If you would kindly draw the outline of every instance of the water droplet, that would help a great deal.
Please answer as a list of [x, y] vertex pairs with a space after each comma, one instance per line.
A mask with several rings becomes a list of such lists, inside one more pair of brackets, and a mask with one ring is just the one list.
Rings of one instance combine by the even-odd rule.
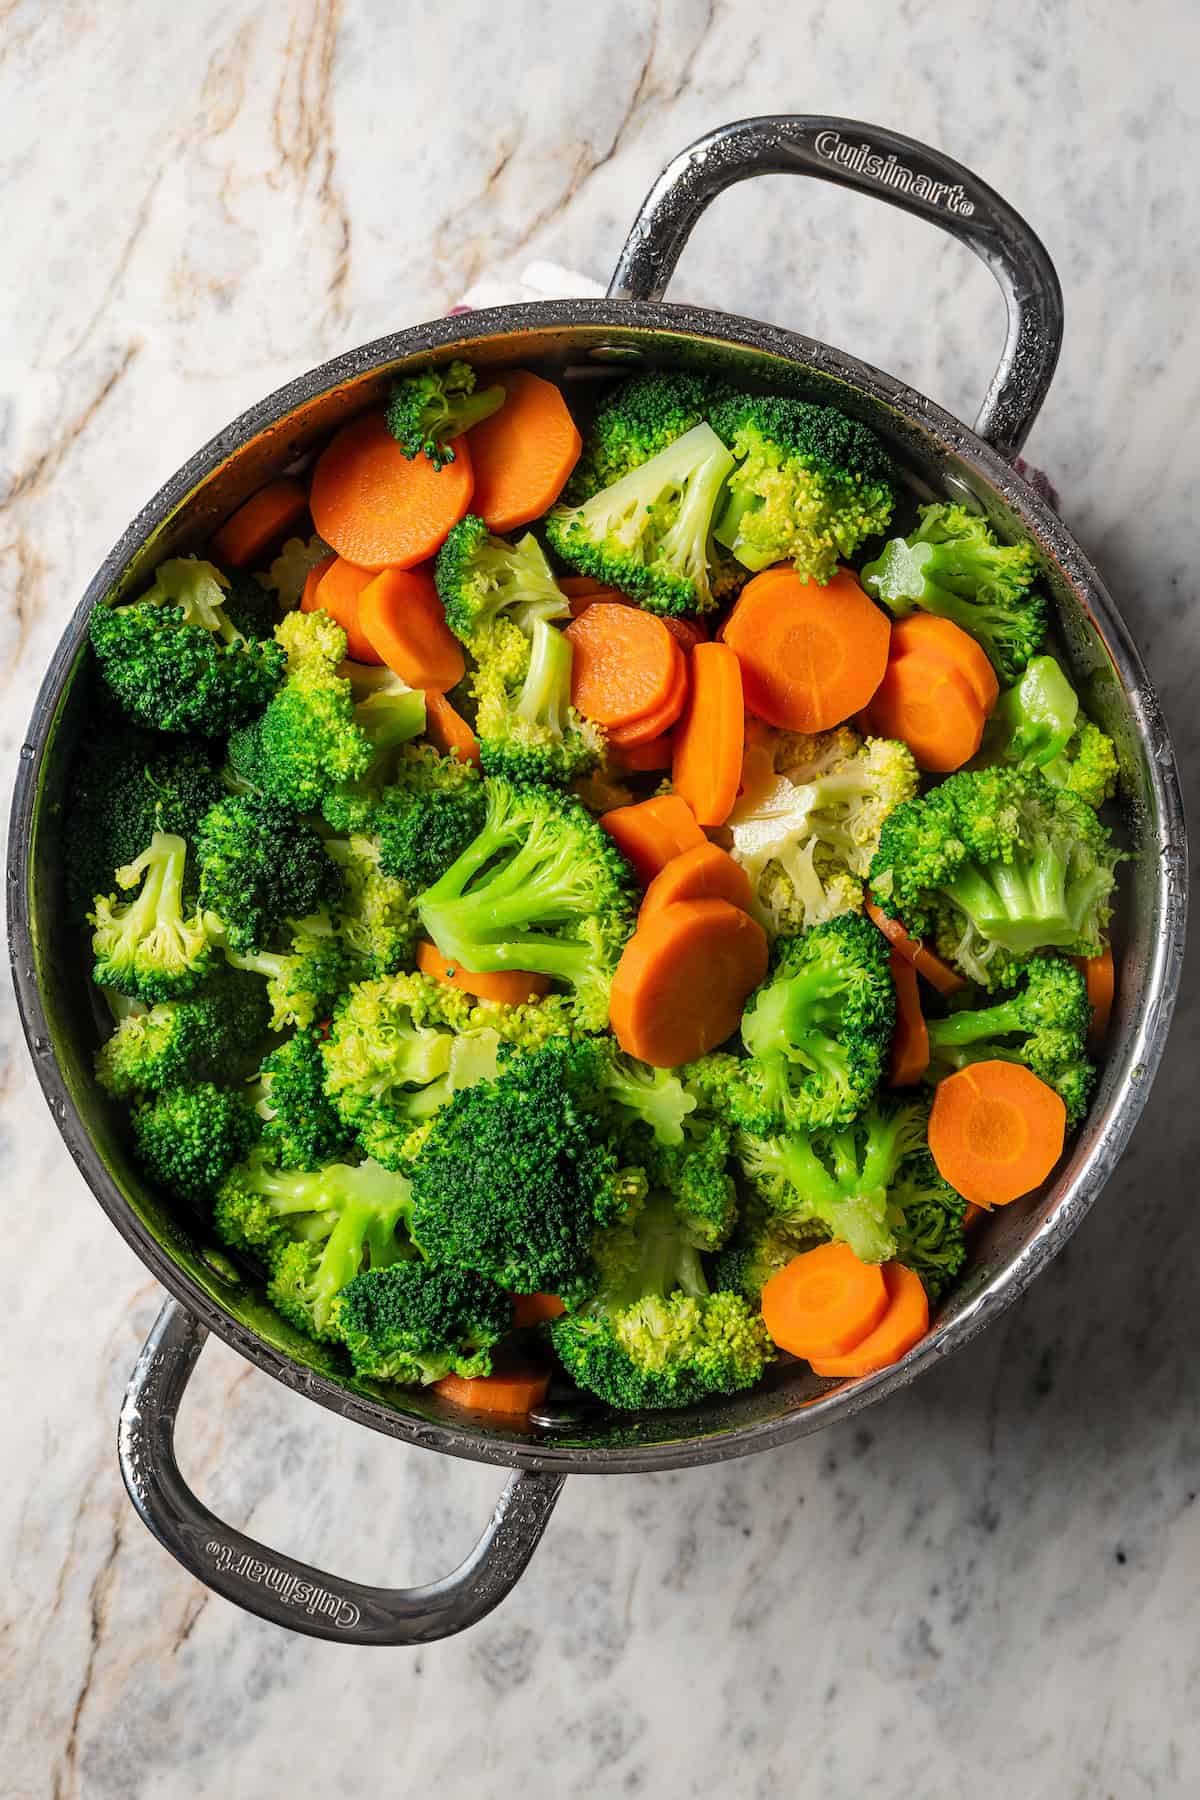
[[34, 747], [28, 743], [23, 743], [20, 748], [19, 755], [22, 761], [31, 761], [35, 753]]

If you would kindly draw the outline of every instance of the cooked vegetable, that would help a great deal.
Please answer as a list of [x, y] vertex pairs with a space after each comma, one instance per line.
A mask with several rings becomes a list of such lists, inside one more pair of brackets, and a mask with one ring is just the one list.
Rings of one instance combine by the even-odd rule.
[[499, 971], [483, 974], [465, 969], [446, 960], [432, 943], [422, 940], [416, 945], [416, 962], [418, 971], [483, 1000], [507, 1006], [519, 1006], [542, 997], [549, 989], [550, 983], [547, 977], [520, 970]]
[[1077, 1124], [1086, 1112], [1096, 1071], [1084, 1055], [1091, 1014], [1084, 975], [1065, 957], [1039, 956], [1031, 958], [1018, 986], [1005, 997], [981, 1008], [961, 1008], [928, 1023], [928, 1041], [935, 1079], [977, 1060], [1010, 1059], [1024, 1064], [1062, 1096], [1070, 1125]]
[[379, 838], [381, 863], [385, 871], [408, 882], [415, 892], [437, 880], [462, 852], [482, 827], [486, 806], [486, 794], [474, 765], [455, 756], [439, 756], [427, 746], [407, 745], [393, 767], [391, 781], [367, 823]]
[[949, 661], [914, 650], [889, 659], [885, 674], [869, 705], [868, 714], [872, 727], [885, 737], [901, 740], [910, 748], [918, 768], [937, 773], [949, 773], [961, 768], [977, 754], [983, 737], [986, 716], [965, 676]]
[[466, 666], [462, 649], [448, 628], [433, 578], [428, 569], [386, 569], [374, 577], [359, 596], [358, 626], [378, 656], [408, 687], [444, 692], [456, 686], [465, 676]]
[[499, 382], [479, 390], [475, 371], [469, 363], [456, 359], [443, 367], [427, 369], [415, 375], [400, 378], [393, 384], [385, 416], [388, 429], [408, 458], [424, 455], [435, 470], [456, 459], [454, 440], [499, 410], [505, 403], [505, 389]]
[[609, 728], [606, 734], [606, 747], [620, 753], [653, 741], [672, 729], [680, 718], [686, 705], [689, 691], [689, 672], [687, 659], [681, 655], [676, 667], [676, 675], [661, 703], [650, 711], [626, 722]]
[[896, 1019], [891, 1042], [887, 1070], [888, 1085], [896, 1089], [911, 1086], [921, 1079], [930, 1063], [930, 1035], [921, 1007], [915, 965], [893, 947], [889, 952], [889, 963], [896, 1000]]
[[156, 830], [143, 854], [114, 872], [119, 889], [140, 889], [134, 898], [122, 902], [113, 895], [97, 895], [89, 919], [92, 924], [93, 980], [99, 985], [150, 1003], [181, 998], [195, 991], [215, 964], [213, 925], [201, 910], [185, 913], [183, 891], [188, 846], [182, 838]]
[[1111, 944], [1106, 943], [1098, 956], [1075, 959], [1084, 976], [1091, 1017], [1087, 1040], [1088, 1048], [1095, 1053], [1102, 1048], [1107, 1035], [1115, 993], [1115, 968]]
[[542, 548], [531, 532], [512, 545], [491, 533], [481, 516], [468, 515], [450, 531], [436, 561], [435, 579], [448, 627], [476, 657], [489, 647], [489, 638], [499, 625], [516, 626], [527, 638], [536, 620], [553, 621], [568, 617], [569, 603], [554, 578]]
[[674, 1067], [712, 1051], [734, 1032], [747, 995], [759, 984], [767, 968], [768, 949], [763, 929], [741, 909], [721, 899], [679, 901], [640, 921], [624, 950], [613, 979], [609, 1012], [612, 1029], [623, 1050], [656, 1067]]
[[580, 713], [600, 726], [619, 726], [643, 717], [662, 706], [677, 679], [683, 655], [661, 619], [632, 607], [597, 603], [569, 625], [563, 634], [572, 647], [571, 699]]
[[374, 579], [373, 571], [360, 568], [340, 557], [331, 556], [328, 561], [313, 569], [311, 578], [306, 581], [299, 608], [303, 613], [324, 612], [345, 632], [346, 646], [344, 653], [357, 662], [369, 665], [379, 665], [384, 660], [361, 628], [359, 618], [361, 597]]
[[253, 951], [266, 944], [288, 920], [300, 920], [338, 902], [343, 888], [342, 876], [315, 831], [291, 811], [255, 794], [230, 794], [213, 806], [203, 820], [197, 838], [201, 905], [218, 916], [227, 942], [235, 951]]
[[427, 691], [426, 696], [426, 735], [432, 745], [443, 755], [456, 755], [462, 760], [478, 767], [481, 761], [480, 746], [473, 731], [449, 700], [435, 691]]
[[464, 440], [457, 445], [455, 460], [438, 468], [423, 453], [409, 459], [394, 438], [382, 414], [368, 413], [341, 428], [317, 460], [312, 477], [310, 508], [317, 531], [343, 558], [363, 569], [410, 568], [434, 555], [455, 523], [467, 512], [474, 490], [474, 471]]
[[226, 959], [233, 968], [266, 978], [265, 999], [269, 1004], [269, 1024], [272, 1031], [293, 1027], [303, 1030], [328, 1016], [337, 998], [361, 970], [347, 943], [333, 931], [319, 914], [310, 922], [302, 923], [292, 930], [288, 951], [226, 949]]
[[164, 1088], [134, 1105], [131, 1115], [135, 1157], [151, 1180], [186, 1202], [199, 1203], [212, 1199], [230, 1167], [246, 1155], [258, 1134], [259, 1120], [244, 1099], [207, 1081]]
[[965, 978], [936, 955], [917, 939], [912, 938], [899, 921], [890, 917], [873, 901], [867, 900], [864, 912], [884, 935], [893, 950], [911, 964], [920, 975], [944, 998], [962, 990], [967, 984]]
[[967, 1200], [983, 1208], [1006, 1204], [1042, 1184], [1062, 1155], [1067, 1115], [1061, 1096], [1020, 1063], [1001, 1060], [972, 1063], [938, 1084], [929, 1120], [928, 1147], [940, 1174]]
[[[71, 914], [82, 922], [97, 895], [112, 892], [116, 870], [135, 861], [157, 832], [191, 841], [202, 818], [222, 791], [204, 745], [170, 744], [137, 732], [91, 739], [73, 787], [65, 822], [64, 861]], [[194, 871], [190, 855], [182, 878], [185, 893], [194, 885]]]
[[465, 1378], [455, 1374], [447, 1375], [434, 1384], [435, 1391], [444, 1399], [464, 1409], [511, 1417], [524, 1417], [545, 1398], [550, 1382], [549, 1370], [533, 1368], [511, 1356], [501, 1358], [501, 1367], [488, 1376]]
[[1078, 698], [1059, 664], [1050, 655], [1032, 658], [1018, 681], [1001, 696], [986, 735], [984, 747], [988, 759], [1036, 766], [1053, 785], [1067, 788], [1095, 808], [1114, 797], [1119, 772], [1114, 742], [1090, 720], [1079, 716]]
[[511, 1326], [512, 1306], [506, 1293], [485, 1277], [468, 1270], [407, 1260], [360, 1272], [337, 1296], [335, 1322], [357, 1373], [370, 1379], [428, 1385], [450, 1374], [469, 1380], [490, 1374], [492, 1349]]
[[926, 1335], [929, 1324], [929, 1306], [927, 1292], [918, 1277], [901, 1264], [895, 1263], [884, 1266], [883, 1278], [887, 1295], [887, 1307], [882, 1317], [870, 1333], [840, 1355], [815, 1355], [810, 1359], [814, 1374], [824, 1377], [861, 1377], [878, 1371], [899, 1360]]
[[186, 999], [161, 1002], [144, 1011], [130, 1011], [118, 1020], [115, 1032], [98, 1050], [95, 1064], [97, 1081], [112, 1094], [120, 1098], [219, 1077], [226, 1078], [243, 1063], [247, 1053], [268, 1028], [269, 1009], [257, 984], [234, 975], [210, 977], [203, 990]]
[[689, 700], [676, 728], [672, 776], [673, 789], [688, 802], [699, 824], [708, 827], [723, 825], [733, 809], [740, 784], [745, 710], [739, 661], [732, 649], [724, 643], [699, 643], [691, 655]]
[[498, 379], [505, 396], [503, 407], [472, 430], [470, 445], [475, 472], [475, 510], [493, 531], [504, 532], [539, 518], [557, 499], [578, 458], [582, 441], [561, 393], [554, 384], [526, 370], [507, 371]]
[[213, 539], [213, 550], [221, 562], [236, 568], [248, 568], [287, 533], [307, 513], [307, 497], [301, 484], [289, 478], [282, 478], [267, 484], [240, 506], [218, 531]]
[[647, 919], [667, 906], [682, 901], [714, 899], [724, 900], [746, 912], [752, 911], [752, 892], [747, 874], [728, 853], [715, 844], [705, 841], [673, 857], [651, 880], [645, 894], [639, 914], [639, 920]]
[[887, 1309], [888, 1293], [880, 1267], [860, 1261], [846, 1243], [821, 1244], [796, 1256], [764, 1285], [761, 1296], [764, 1325], [774, 1344], [801, 1358], [845, 1354], [876, 1328]]
[[964, 678], [984, 713], [989, 716], [995, 708], [999, 692], [997, 676], [988, 657], [977, 640], [950, 620], [929, 613], [913, 612], [893, 622], [889, 653], [894, 657], [917, 651], [925, 658], [946, 661]]
[[616, 386], [598, 409], [586, 433], [582, 454], [564, 496], [574, 505], [586, 500], [650, 460], [685, 434], [704, 422], [714, 403], [729, 391], [711, 378], [679, 372], [660, 372], [632, 377]]
[[643, 885], [648, 886], [673, 858], [707, 841], [684, 801], [668, 795], [613, 809], [602, 814], [599, 823], [612, 839]]
[[886, 616], [871, 602], [850, 570], [830, 570], [823, 587], [790, 571], [768, 570], [745, 587], [723, 627], [723, 638], [739, 658], [747, 708], [766, 722], [793, 731], [813, 733], [837, 726], [871, 701], [887, 667], [890, 628]]
[[355, 1146], [353, 1136], [325, 1093], [325, 1069], [319, 1032], [300, 1030], [264, 1058], [259, 1074], [256, 1110], [264, 1122], [259, 1139], [265, 1156], [281, 1168], [317, 1171], [329, 1164], [344, 1162]]
[[328, 545], [314, 533], [309, 539], [293, 537], [286, 540], [266, 572], [257, 577], [274, 596], [277, 610], [282, 613], [301, 605], [315, 571], [324, 572], [335, 559]]

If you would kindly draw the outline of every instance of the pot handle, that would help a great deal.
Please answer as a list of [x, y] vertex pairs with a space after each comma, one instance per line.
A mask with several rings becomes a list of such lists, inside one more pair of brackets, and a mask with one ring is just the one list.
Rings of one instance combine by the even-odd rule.
[[196, 1498], [181, 1476], [174, 1452], [174, 1425], [180, 1402], [208, 1334], [205, 1326], [175, 1299], [166, 1300], [135, 1364], [120, 1416], [117, 1451], [128, 1494], [147, 1528], [196, 1579], [243, 1609], [301, 1634], [354, 1645], [419, 1645], [460, 1632], [481, 1619], [505, 1598], [520, 1577], [541, 1537], [566, 1477], [514, 1470], [478, 1543], [457, 1568], [437, 1582], [410, 1589], [385, 1589], [343, 1580], [275, 1551], [221, 1522]]
[[1063, 330], [1062, 294], [1055, 268], [1037, 235], [1009, 204], [960, 164], [932, 148], [887, 129], [837, 117], [795, 115], [752, 118], [723, 126], [695, 141], [666, 167], [647, 195], [625, 243], [608, 290], [608, 298], [649, 301], [661, 299], [694, 226], [710, 202], [731, 185], [754, 176], [777, 173], [805, 174], [874, 196], [934, 223], [969, 246], [990, 268], [1004, 294], [1008, 315], [1007, 341], [975, 422], [975, 431], [1005, 456], [1019, 452], [1043, 402], [1058, 360]]

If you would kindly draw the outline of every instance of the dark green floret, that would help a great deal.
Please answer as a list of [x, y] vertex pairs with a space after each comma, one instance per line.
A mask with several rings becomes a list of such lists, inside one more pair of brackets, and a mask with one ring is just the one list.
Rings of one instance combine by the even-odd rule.
[[230, 794], [207, 812], [196, 845], [201, 871], [200, 893], [202, 904], [218, 916], [229, 945], [236, 951], [252, 951], [267, 944], [285, 923], [337, 905], [344, 885], [337, 865], [327, 854], [319, 835], [297, 815], [269, 800], [254, 794]]
[[435, 579], [448, 627], [476, 656], [487, 647], [489, 634], [501, 624], [514, 625], [527, 636], [536, 619], [553, 620], [569, 616], [569, 604], [555, 580], [543, 550], [531, 532], [513, 544], [490, 533], [483, 520], [469, 513], [452, 528], [436, 558]]
[[491, 1349], [512, 1326], [512, 1303], [499, 1286], [473, 1271], [411, 1260], [360, 1273], [339, 1296], [335, 1311], [337, 1328], [359, 1375], [375, 1380], [427, 1385], [452, 1373], [468, 1379], [491, 1373]]
[[301, 1030], [265, 1057], [259, 1075], [259, 1092], [256, 1109], [264, 1122], [260, 1138], [265, 1156], [282, 1168], [315, 1171], [326, 1165], [344, 1161], [353, 1149], [353, 1137], [324, 1092], [325, 1070], [319, 1034]]
[[1033, 547], [1026, 541], [1003, 545], [984, 519], [959, 504], [939, 503], [920, 508], [920, 526], [906, 538], [891, 539], [878, 559], [862, 569], [862, 584], [898, 618], [919, 609], [951, 620], [981, 643], [1003, 683], [1015, 680], [1041, 645], [1046, 629], [1046, 602], [1030, 590], [1038, 572]]
[[896, 1258], [919, 1276], [930, 1299], [935, 1301], [951, 1285], [966, 1259], [965, 1223], [966, 1201], [940, 1175], [928, 1149], [918, 1149], [904, 1160], [890, 1189], [890, 1209], [896, 1242]]
[[213, 1197], [229, 1169], [248, 1153], [258, 1134], [259, 1120], [249, 1105], [238, 1095], [205, 1082], [192, 1085], [167, 1088], [133, 1107], [131, 1116], [136, 1157], [144, 1172], [154, 1181], [187, 1202], [200, 1203]]
[[151, 729], [218, 736], [243, 722], [266, 704], [283, 678], [285, 656], [279, 645], [243, 635], [226, 610], [227, 578], [210, 564], [190, 556], [163, 562], [150, 589], [134, 603], [112, 607], [100, 603], [91, 613], [89, 635], [105, 681], [127, 715], [138, 724]]
[[146, 849], [130, 864], [115, 871], [117, 888], [139, 891], [129, 900], [119, 900], [115, 894], [96, 896], [92, 915], [93, 980], [99, 985], [148, 1003], [183, 998], [199, 987], [216, 962], [212, 922], [198, 909], [185, 914], [183, 893], [188, 847], [181, 837], [156, 831]]
[[1084, 976], [1069, 960], [1056, 956], [1031, 957], [1018, 986], [1002, 999], [982, 1008], [960, 1007], [944, 1018], [928, 1020], [932, 1079], [939, 1079], [974, 1061], [997, 1059], [1019, 1061], [1060, 1093], [1067, 1105], [1069, 1126], [1079, 1123], [1086, 1109], [1095, 1072], [1085, 1053], [1091, 1013]]
[[456, 459], [452, 441], [501, 408], [507, 395], [501, 384], [478, 390], [475, 370], [466, 361], [456, 360], [442, 367], [428, 369], [416, 375], [400, 378], [393, 384], [385, 417], [388, 429], [410, 460], [422, 452], [437, 470]]
[[229, 584], [224, 597], [225, 615], [236, 631], [249, 640], [268, 641], [272, 639], [279, 620], [279, 610], [275, 592], [255, 575], [242, 571], [234, 571], [228, 578]]
[[379, 865], [386, 875], [401, 880], [415, 893], [434, 882], [470, 842], [482, 824], [485, 802], [479, 774], [473, 765], [453, 755], [441, 756], [431, 745], [408, 744], [399, 753], [389, 782], [352, 829], [370, 831], [378, 841]]
[[[321, 929], [332, 929], [341, 941], [349, 961], [357, 965], [358, 977], [389, 975], [411, 961], [417, 928], [417, 922], [409, 884], [383, 869], [380, 840], [356, 833], [346, 839], [326, 839], [324, 848], [341, 873], [343, 891], [320, 922]], [[302, 923], [313, 930], [319, 921], [309, 919]]]
[[[303, 923], [292, 934], [288, 951], [226, 952], [228, 962], [236, 969], [266, 978], [265, 998], [269, 1003], [271, 1029], [276, 1031], [295, 1026], [303, 1030], [328, 1017], [336, 1001], [359, 972], [357, 961], [342, 938], [327, 930], [311, 930]], [[311, 923], [321, 924], [319, 917]]]
[[112, 1094], [124, 1097], [220, 1076], [228, 1080], [242, 1070], [248, 1053], [268, 1029], [270, 1011], [259, 984], [229, 972], [209, 979], [204, 990], [185, 1000], [160, 1002], [146, 1011], [132, 1011], [120, 1018], [115, 1031], [96, 1054], [97, 1081]]
[[982, 761], [998, 761], [1038, 767], [1052, 785], [1067, 788], [1096, 809], [1112, 798], [1116, 790], [1118, 766], [1114, 742], [1089, 719], [1080, 716], [1078, 697], [1058, 662], [1048, 655], [1033, 658], [1015, 685], [1002, 693], [985, 731]]
[[581, 456], [562, 496], [570, 504], [578, 504], [634, 470], [707, 419], [714, 405], [729, 393], [725, 385], [709, 377], [676, 372], [665, 372], [632, 377], [618, 385], [601, 405], [584, 436]]

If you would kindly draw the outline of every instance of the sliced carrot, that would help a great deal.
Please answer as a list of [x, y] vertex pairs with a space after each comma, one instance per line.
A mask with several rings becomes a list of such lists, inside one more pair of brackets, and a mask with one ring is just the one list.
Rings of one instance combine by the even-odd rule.
[[352, 660], [371, 665], [381, 665], [383, 660], [359, 626], [359, 609], [361, 596], [374, 577], [372, 573], [336, 556], [329, 565], [316, 565], [325, 570], [311, 591], [307, 580], [301, 603], [303, 610], [323, 610], [329, 613], [346, 633], [348, 655]]
[[707, 827], [724, 824], [737, 800], [742, 771], [745, 715], [741, 667], [736, 653], [727, 643], [699, 643], [690, 658], [691, 688], [689, 699], [676, 731], [672, 779], [673, 788], [688, 801], [699, 823]]
[[466, 434], [475, 471], [474, 511], [493, 532], [504, 533], [540, 517], [556, 501], [580, 454], [581, 438], [559, 388], [529, 371], [517, 369], [498, 377], [506, 392], [505, 404]]
[[615, 745], [608, 739], [608, 762], [611, 769], [618, 773], [640, 773], [660, 771], [670, 769], [673, 758], [673, 733], [667, 731], [645, 741], [629, 745]]
[[634, 601], [616, 589], [591, 577], [578, 575], [557, 576], [557, 585], [568, 599], [572, 618], [578, 617], [591, 605], [597, 602], [626, 605], [634, 605]]
[[319, 609], [316, 595], [320, 582], [338, 559], [334, 552], [311, 567], [306, 576], [300, 603], [300, 610], [310, 612]]
[[457, 754], [461, 760], [480, 766], [481, 760], [479, 743], [473, 731], [445, 696], [432, 689], [426, 695], [426, 738], [444, 755]]
[[912, 649], [888, 661], [884, 677], [870, 703], [870, 715], [877, 734], [906, 742], [921, 770], [944, 773], [959, 769], [980, 750], [986, 716], [965, 675], [947, 659]]
[[685, 708], [689, 691], [689, 661], [675, 645], [676, 673], [669, 691], [661, 706], [625, 724], [609, 728], [606, 734], [607, 745], [626, 750], [659, 737], [673, 728]]
[[1035, 1189], [1047, 1178], [1063, 1152], [1067, 1113], [1062, 1098], [1022, 1064], [999, 1060], [973, 1062], [942, 1081], [936, 1089], [928, 1127], [929, 1148], [940, 1173], [965, 1199], [984, 1208], [1006, 1204]]
[[891, 1043], [888, 1076], [889, 1085], [896, 1088], [911, 1086], [921, 1079], [929, 1065], [930, 1053], [928, 1032], [921, 1008], [916, 967], [894, 947], [889, 950], [890, 967], [896, 996], [896, 1020]]
[[962, 990], [967, 984], [961, 975], [918, 940], [911, 937], [899, 920], [889, 917], [874, 901], [867, 901], [865, 909], [868, 916], [888, 940], [892, 947], [913, 964], [919, 974], [944, 997]]
[[687, 655], [699, 644], [708, 641], [710, 634], [700, 621], [688, 618], [669, 616], [663, 618], [663, 622]]
[[660, 618], [635, 608], [600, 601], [593, 604], [563, 630], [573, 647], [572, 702], [583, 716], [603, 726], [619, 726], [649, 715], [667, 699], [683, 662], [682, 652]]
[[[465, 1378], [451, 1374], [433, 1383], [433, 1390], [446, 1400], [466, 1409], [504, 1415], [526, 1415], [544, 1399], [549, 1387], [550, 1372], [527, 1367], [512, 1361], [505, 1370], [485, 1377]], [[456, 443], [456, 451], [461, 455], [461, 438]]]
[[475, 488], [472, 461], [465, 436], [455, 442], [455, 459], [436, 470], [424, 453], [408, 459], [388, 429], [382, 414], [368, 413], [342, 428], [316, 461], [309, 502], [316, 531], [345, 559], [373, 572], [386, 567], [410, 568], [433, 557], [453, 525], [466, 514]]
[[686, 799], [677, 793], [672, 792], [653, 796], [642, 804], [667, 827], [677, 845], [677, 853], [681, 854], [706, 842], [705, 834]]
[[723, 899], [747, 912], [751, 910], [752, 894], [750, 881], [744, 870], [725, 850], [705, 840], [674, 858], [664, 866], [649, 884], [639, 915], [639, 922], [665, 906], [677, 901], [700, 899]]
[[769, 1336], [781, 1348], [802, 1358], [845, 1354], [877, 1327], [887, 1308], [888, 1295], [881, 1267], [862, 1262], [844, 1242], [829, 1242], [797, 1255], [764, 1285], [761, 1295], [762, 1316]]
[[911, 650], [942, 657], [950, 662], [966, 679], [985, 714], [990, 715], [998, 699], [999, 685], [992, 663], [980, 644], [964, 630], [950, 620], [922, 612], [914, 613], [893, 623], [889, 656], [894, 659]]
[[683, 849], [669, 816], [664, 818], [651, 800], [612, 809], [600, 816], [599, 824], [608, 833], [634, 870], [640, 883], [645, 887]]
[[563, 1315], [566, 1309], [561, 1299], [553, 1294], [537, 1292], [528, 1294], [510, 1294], [513, 1305], [513, 1325], [517, 1328], [524, 1328], [550, 1321]]
[[804, 582], [793, 570], [770, 569], [749, 581], [725, 623], [722, 636], [740, 659], [747, 708], [777, 727], [810, 733], [833, 727], [867, 704], [884, 676], [891, 627], [885, 614], [872, 602], [849, 570], [839, 569], [827, 586]]
[[281, 478], [264, 486], [231, 515], [213, 538], [214, 557], [218, 564], [240, 568], [248, 567], [285, 536], [308, 510], [308, 498], [300, 482], [287, 478]]
[[1087, 1036], [1087, 1045], [1094, 1053], [1102, 1049], [1107, 1035], [1115, 993], [1115, 968], [1111, 945], [1106, 943], [1100, 955], [1090, 958], [1076, 957], [1072, 959], [1083, 974], [1087, 985], [1087, 998], [1093, 1010]]
[[741, 909], [722, 899], [676, 901], [639, 923], [623, 952], [610, 990], [610, 1026], [622, 1049], [655, 1067], [673, 1068], [711, 1051], [732, 1035], [738, 1024], [748, 995], [765, 977], [768, 959], [767, 937], [757, 922]]
[[360, 593], [358, 605], [358, 628], [382, 660], [406, 685], [444, 693], [458, 684], [467, 672], [462, 646], [448, 628], [430, 568], [420, 567], [410, 570], [390, 569], [380, 572]]
[[925, 1336], [929, 1327], [928, 1297], [919, 1277], [902, 1264], [893, 1262], [883, 1266], [882, 1275], [887, 1295], [887, 1307], [880, 1321], [865, 1338], [841, 1355], [810, 1357], [813, 1373], [823, 1377], [863, 1377], [890, 1366], [899, 1360]]
[[473, 972], [449, 961], [427, 940], [419, 940], [416, 947], [415, 958], [417, 970], [444, 983], [458, 988], [480, 999], [503, 1005], [518, 1006], [541, 997], [548, 992], [551, 983], [547, 977], [527, 971], [511, 970], [492, 972]]

